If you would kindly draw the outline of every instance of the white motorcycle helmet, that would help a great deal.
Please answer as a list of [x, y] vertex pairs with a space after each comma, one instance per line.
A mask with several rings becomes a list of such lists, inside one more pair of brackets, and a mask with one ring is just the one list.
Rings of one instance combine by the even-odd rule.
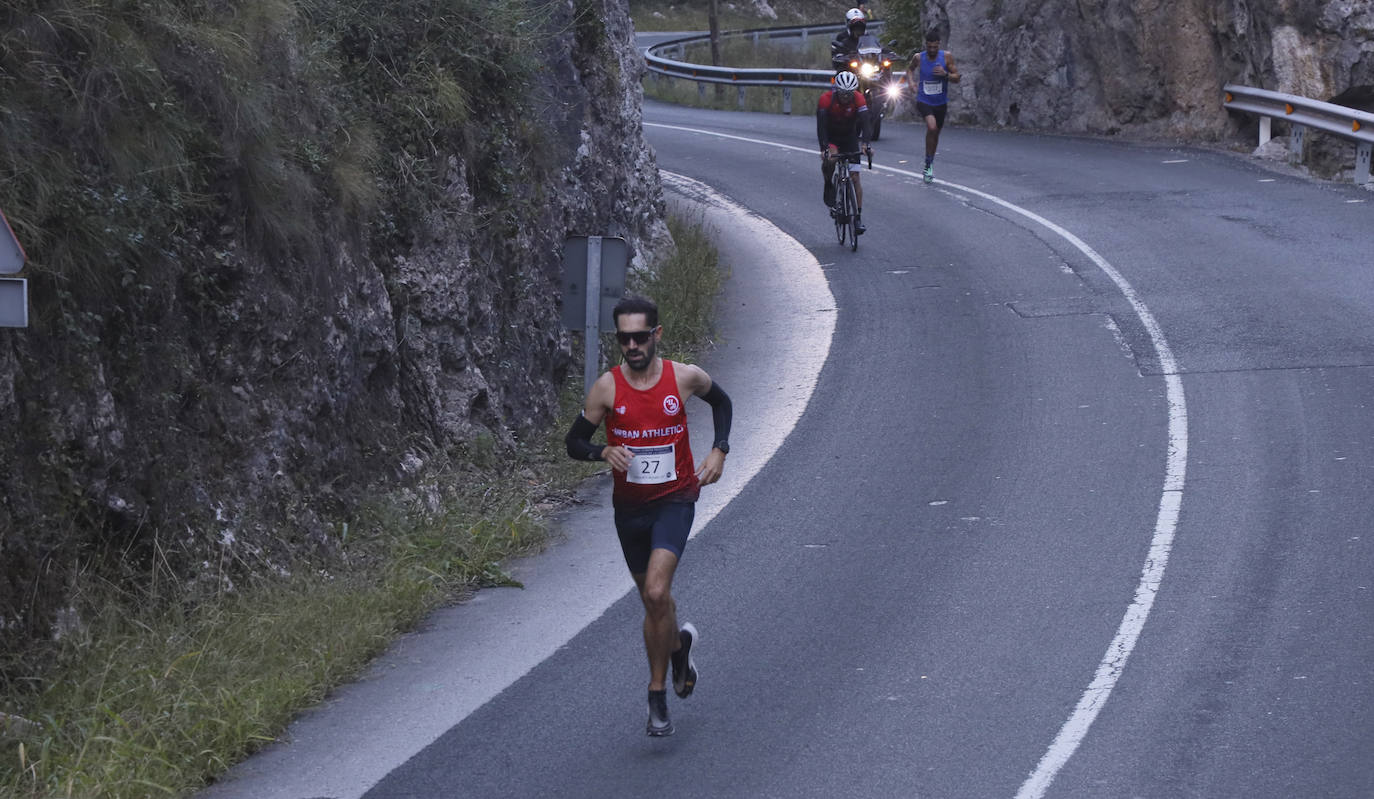
[[851, 8], [846, 14], [846, 28], [850, 34], [856, 37], [863, 35], [866, 30], [867, 18], [864, 12], [857, 8]]

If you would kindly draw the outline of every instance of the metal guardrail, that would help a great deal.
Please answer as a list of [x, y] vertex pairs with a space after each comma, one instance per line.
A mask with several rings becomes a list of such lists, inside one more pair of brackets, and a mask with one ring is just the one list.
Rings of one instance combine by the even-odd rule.
[[[658, 43], [645, 51], [646, 66], [651, 74], [697, 81], [699, 93], [704, 96], [706, 84], [725, 84], [738, 86], [740, 108], [744, 106], [744, 89], [749, 86], [781, 88], [783, 92], [783, 113], [791, 114], [791, 89], [796, 88], [827, 89], [836, 73], [831, 69], [777, 69], [716, 66], [682, 61], [685, 45], [709, 42], [709, 34], [699, 34]], [[751, 37], [755, 44], [766, 39], [800, 38], [804, 43], [812, 34], [820, 34], [828, 39], [841, 29], [841, 23], [822, 25], [751, 29], [721, 32], [721, 38]], [[869, 24], [874, 31], [882, 29], [882, 20], [876, 20]], [[893, 72], [900, 78], [905, 72]]]
[[1357, 147], [1354, 179], [1357, 184], [1368, 184], [1371, 180], [1371, 156], [1374, 152], [1374, 114], [1343, 106], [1288, 94], [1232, 84], [1224, 86], [1224, 107], [1230, 110], [1242, 111], [1261, 115], [1258, 145], [1262, 146], [1272, 138], [1272, 119], [1283, 119], [1290, 123], [1289, 142], [1289, 157], [1292, 162], [1302, 162], [1306, 129], [1313, 128], [1353, 141]]
[[[1356, 144], [1355, 183], [1366, 184], [1371, 182], [1371, 156], [1374, 152], [1374, 114], [1347, 107], [1298, 96], [1232, 84], [1224, 86], [1226, 108], [1260, 115], [1259, 146], [1271, 140], [1272, 119], [1282, 119], [1290, 123], [1289, 143], [1290, 159], [1296, 162], [1302, 161], [1306, 129], [1313, 128], [1351, 140]], [[783, 88], [783, 113], [791, 113], [791, 88], [827, 88], [835, 74], [830, 70], [745, 68], [700, 64], [682, 61], [686, 45], [709, 41], [709, 34], [699, 34], [662, 42], [648, 48], [645, 53], [646, 66], [650, 74], [697, 81], [700, 94], [704, 97], [706, 83], [737, 85], [740, 108], [744, 108], [745, 86]], [[800, 38], [803, 42], [813, 34], [831, 35], [839, 29], [839, 24], [753, 29], [721, 32], [721, 37], [751, 37], [755, 44], [765, 39]], [[881, 28], [882, 20], [872, 22], [874, 29]], [[906, 72], [893, 72], [901, 79]]]

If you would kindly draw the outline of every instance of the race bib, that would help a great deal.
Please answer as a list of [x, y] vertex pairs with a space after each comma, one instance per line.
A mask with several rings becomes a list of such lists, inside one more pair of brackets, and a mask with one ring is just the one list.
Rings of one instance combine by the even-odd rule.
[[627, 482], [638, 484], [658, 484], [670, 482], [676, 479], [675, 463], [675, 444], [646, 447], [625, 447], [632, 454], [627, 476]]
[[923, 81], [923, 92], [928, 95], [938, 95], [943, 91], [944, 87], [943, 81]]

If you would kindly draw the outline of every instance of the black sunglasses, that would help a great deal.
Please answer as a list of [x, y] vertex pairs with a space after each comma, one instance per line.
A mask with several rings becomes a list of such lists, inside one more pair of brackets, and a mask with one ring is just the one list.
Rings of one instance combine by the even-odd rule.
[[624, 346], [628, 345], [632, 341], [639, 345], [646, 344], [653, 335], [654, 329], [649, 330], [633, 331], [626, 332], [622, 331], [616, 331], [616, 338], [620, 345]]

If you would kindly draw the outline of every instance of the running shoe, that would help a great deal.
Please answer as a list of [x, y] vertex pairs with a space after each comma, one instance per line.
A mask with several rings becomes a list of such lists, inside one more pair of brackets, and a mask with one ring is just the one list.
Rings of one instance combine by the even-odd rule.
[[679, 633], [681, 648], [672, 654], [670, 659], [672, 670], [674, 692], [681, 698], [687, 698], [693, 692], [698, 675], [697, 671], [691, 658], [691, 649], [697, 636], [697, 631], [692, 623], [687, 623], [681, 626]]
[[925, 183], [933, 183], [933, 167], [930, 165], [926, 165], [924, 169], [923, 178]]
[[648, 719], [646, 727], [647, 736], [656, 737], [663, 737], [674, 734], [674, 727], [669, 717], [666, 699], [666, 690], [655, 691], [651, 690], [648, 693]]

